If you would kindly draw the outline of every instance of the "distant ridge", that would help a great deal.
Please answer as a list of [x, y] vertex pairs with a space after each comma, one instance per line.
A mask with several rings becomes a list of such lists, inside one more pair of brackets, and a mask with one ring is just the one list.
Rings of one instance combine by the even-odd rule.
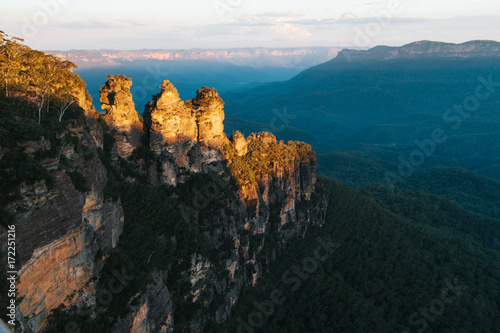
[[335, 59], [336, 61], [365, 60], [379, 60], [402, 59], [437, 58], [457, 58], [500, 57], [500, 42], [485, 40], [470, 41], [460, 44], [448, 43], [424, 40], [415, 42], [398, 47], [382, 46], [377, 46], [367, 50], [357, 50], [345, 49], [340, 52]]
[[229, 63], [237, 65], [250, 66], [257, 68], [270, 67], [295, 68], [304, 69], [330, 60], [336, 56], [341, 49], [338, 47], [313, 47], [279, 48], [249, 47], [247, 48], [211, 49], [194, 49], [180, 50], [158, 49], [130, 50], [71, 50], [67, 51], [47, 50], [46, 53], [56, 56], [64, 60], [68, 60], [73, 62], [81, 68], [102, 66], [117, 65], [124, 62], [140, 60], [215, 61]]

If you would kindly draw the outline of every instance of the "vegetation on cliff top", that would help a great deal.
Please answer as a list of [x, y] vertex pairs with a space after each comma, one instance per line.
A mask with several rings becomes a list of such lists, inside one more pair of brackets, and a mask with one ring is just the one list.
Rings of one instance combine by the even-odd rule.
[[258, 178], [263, 175], [267, 175], [276, 176], [277, 167], [284, 167], [287, 165], [294, 165], [309, 160], [316, 155], [309, 145], [305, 143], [296, 141], [289, 141], [285, 143], [282, 141], [277, 141], [275, 136], [270, 133], [264, 132], [250, 135], [246, 140], [248, 151], [245, 155], [239, 156], [234, 145], [228, 142], [223, 145], [223, 149], [233, 176], [239, 187], [256, 183]]
[[[30, 185], [43, 180], [49, 188], [53, 185], [53, 176], [43, 165], [46, 160], [60, 158], [63, 145], [73, 145], [76, 152], [86, 159], [93, 157], [93, 152], [87, 147], [81, 144], [76, 136], [63, 136], [67, 126], [67, 122], [77, 119], [83, 115], [83, 109], [76, 103], [78, 95], [84, 92], [85, 83], [71, 71], [75, 66], [71, 63], [62, 61], [52, 56], [46, 55], [42, 52], [33, 50], [23, 44], [21, 39], [9, 36], [0, 31], [0, 226], [4, 226], [13, 221], [13, 216], [6, 211], [6, 206], [17, 199], [16, 189], [23, 183]], [[85, 180], [82, 174], [70, 166], [71, 162], [66, 160], [63, 155], [60, 166], [70, 170], [69, 175], [79, 190], [86, 190]]]
[[[4, 97], [20, 97], [35, 105], [38, 112], [38, 123], [40, 123], [44, 113], [55, 112], [60, 122], [70, 106], [77, 101], [78, 95], [85, 87], [84, 81], [77, 75], [72, 72], [76, 67], [73, 63], [61, 60], [55, 57], [30, 48], [22, 43], [22, 39], [10, 36], [0, 30], [0, 88]], [[87, 95], [88, 100], [91, 96]]]

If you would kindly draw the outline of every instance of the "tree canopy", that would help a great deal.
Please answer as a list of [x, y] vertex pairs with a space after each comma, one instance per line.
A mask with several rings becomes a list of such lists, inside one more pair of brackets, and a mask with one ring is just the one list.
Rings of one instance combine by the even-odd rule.
[[85, 84], [81, 78], [72, 72], [77, 66], [69, 61], [64, 61], [56, 57], [34, 50], [23, 44], [23, 39], [8, 35], [0, 30], [0, 86], [2, 94], [7, 97], [11, 96], [24, 97], [37, 106], [38, 114], [38, 121], [40, 122], [44, 111], [48, 112], [52, 109], [56, 109], [61, 119], [68, 106], [77, 100], [78, 92], [85, 88]]

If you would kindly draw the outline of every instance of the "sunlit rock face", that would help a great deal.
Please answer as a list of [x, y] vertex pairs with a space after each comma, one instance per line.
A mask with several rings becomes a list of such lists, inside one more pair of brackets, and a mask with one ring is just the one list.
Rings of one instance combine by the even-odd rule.
[[224, 103], [214, 88], [203, 87], [197, 91], [197, 96], [192, 101], [192, 106], [196, 111], [196, 120], [198, 127], [198, 140], [200, 143], [213, 148], [219, 148], [225, 135], [223, 131], [224, 110], [223, 112]]
[[198, 128], [196, 122], [195, 111], [187, 107], [185, 103], [180, 98], [176, 88], [166, 79], [160, 86], [161, 92], [155, 96], [151, 102], [147, 104], [143, 115], [145, 127], [149, 134], [150, 149], [156, 153], [160, 153], [166, 144], [172, 144], [186, 141], [191, 142], [196, 140], [198, 135]]
[[[50, 312], [62, 304], [72, 304], [71, 294], [91, 284], [102, 268], [104, 260], [118, 245], [124, 222], [124, 214], [120, 201], [112, 201], [104, 195], [108, 181], [106, 169], [97, 155], [97, 148], [102, 146], [103, 133], [94, 115], [93, 108], [85, 109], [85, 116], [68, 122], [65, 131], [59, 134], [63, 138], [77, 137], [81, 146], [88, 147], [87, 156], [83, 156], [71, 140], [63, 141], [55, 157], [43, 159], [41, 163], [53, 178], [54, 186], [48, 186], [44, 180], [29, 184], [23, 183], [16, 190], [17, 200], [9, 204], [8, 211], [15, 216], [18, 257], [18, 277], [17, 286], [18, 306], [17, 319], [22, 323], [24, 332], [41, 332], [46, 325]], [[25, 154], [33, 156], [37, 150], [51, 148], [46, 139], [20, 144]], [[86, 180], [88, 189], [84, 192], [77, 189], [68, 174], [72, 169], [79, 170]], [[82, 108], [92, 104], [81, 103]]]
[[241, 132], [237, 131], [231, 135], [230, 140], [234, 147], [238, 156], [242, 156], [246, 155], [248, 151], [248, 147], [247, 142], [244, 136]]
[[227, 141], [223, 128], [224, 113], [223, 109], [224, 103], [215, 89], [205, 87], [198, 90], [197, 95], [192, 101], [181, 101], [176, 88], [166, 79], [160, 86], [161, 92], [153, 97], [152, 101], [146, 105], [144, 113], [144, 127], [149, 139], [149, 146], [156, 156], [158, 175], [155, 175], [160, 183], [174, 185], [184, 181], [192, 173], [207, 172], [214, 168], [222, 170], [223, 155], [221, 149], [222, 143]]
[[106, 110], [106, 114], [103, 118], [108, 127], [112, 129], [116, 141], [117, 155], [123, 158], [129, 157], [136, 148], [140, 145], [141, 141], [142, 128], [143, 126], [140, 117], [135, 109], [135, 105], [130, 90], [132, 84], [132, 80], [123, 76], [108, 76], [108, 81], [100, 88], [100, 100], [102, 109]]

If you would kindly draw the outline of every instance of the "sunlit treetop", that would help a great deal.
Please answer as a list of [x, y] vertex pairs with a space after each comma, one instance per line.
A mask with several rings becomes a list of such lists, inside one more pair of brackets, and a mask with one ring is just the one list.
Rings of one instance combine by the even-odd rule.
[[74, 63], [67, 61], [63, 61], [51, 55], [48, 55], [40, 51], [34, 50], [23, 44], [23, 38], [13, 37], [0, 30], [0, 94], [6, 97], [19, 97], [27, 99], [28, 101], [37, 105], [38, 109], [38, 119], [41, 120], [43, 110], [49, 112], [51, 107], [61, 103], [65, 105], [76, 101], [80, 92], [85, 88], [85, 84], [81, 78], [72, 71], [78, 67]]

